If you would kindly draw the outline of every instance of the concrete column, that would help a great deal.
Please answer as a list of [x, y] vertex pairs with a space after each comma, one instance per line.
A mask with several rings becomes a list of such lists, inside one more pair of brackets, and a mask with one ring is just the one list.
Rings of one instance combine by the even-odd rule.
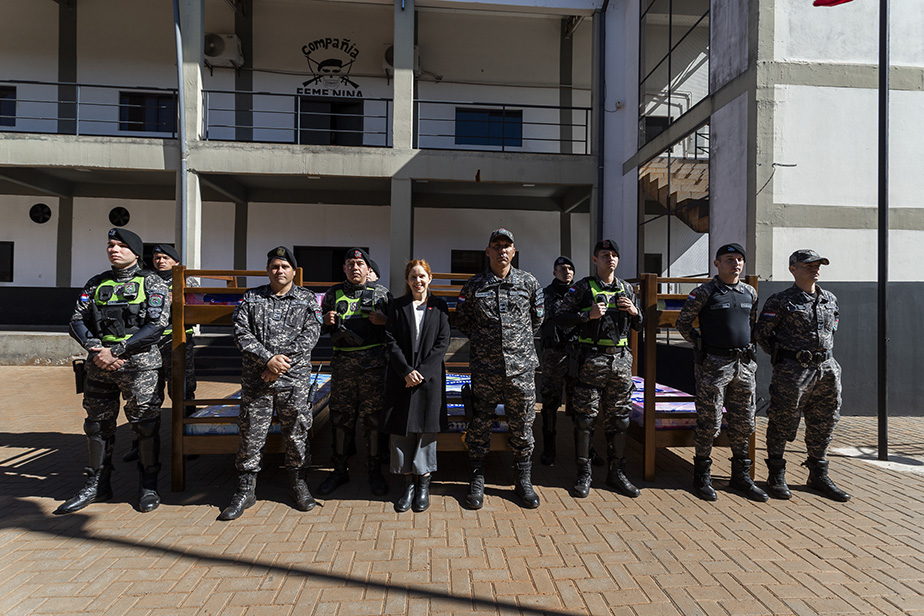
[[56, 287], [70, 287], [72, 275], [73, 229], [73, 197], [61, 197], [59, 200], [57, 230], [56, 263]]
[[413, 239], [414, 223], [411, 180], [407, 178], [391, 178], [390, 232], [390, 273], [389, 286], [396, 295], [400, 295], [403, 288], [405, 263], [413, 257]]
[[[58, 37], [58, 81], [62, 83], [75, 83], [77, 79], [77, 2], [59, 2]], [[58, 89], [58, 134], [77, 134], [77, 87], [70, 85], [60, 85]]]
[[233, 265], [234, 269], [247, 269], [247, 249], [249, 204], [245, 202], [235, 203], [234, 238]]
[[[236, 140], [244, 142], [252, 141], [253, 129], [252, 125], [253, 119], [252, 109], [253, 105], [253, 70], [236, 70], [235, 75], [235, 90], [243, 93], [235, 95], [235, 110]], [[244, 67], [253, 68], [253, 0], [244, 0], [238, 4], [239, 8], [235, 13], [235, 34], [240, 38]]]
[[[202, 70], [204, 55], [204, 0], [180, 0], [180, 18], [183, 41], [183, 85], [185, 105], [179, 116], [185, 125], [186, 147], [180, 147], [181, 151], [189, 152], [189, 145], [201, 139], [203, 126], [202, 87]], [[194, 161], [189, 161], [184, 175], [183, 161], [177, 175], [177, 197], [176, 242], [187, 267], [201, 268], [202, 218], [202, 209], [200, 184]]]
[[572, 255], [571, 226], [571, 214], [564, 212], [560, 214], [560, 254], [567, 256], [573, 260], [574, 260], [574, 255]]
[[569, 32], [571, 22], [570, 18], [562, 18], [561, 23], [561, 32], [559, 62], [559, 105], [564, 109], [560, 110], [560, 153], [573, 153], [573, 128], [568, 125], [573, 124], [573, 111], [565, 108], [573, 105], [572, 89], [573, 79], [573, 39]]
[[393, 91], [392, 146], [397, 149], [409, 149], [413, 147], [414, 137], [414, 37], [415, 11], [414, 0], [395, 0], [394, 21], [394, 66]]

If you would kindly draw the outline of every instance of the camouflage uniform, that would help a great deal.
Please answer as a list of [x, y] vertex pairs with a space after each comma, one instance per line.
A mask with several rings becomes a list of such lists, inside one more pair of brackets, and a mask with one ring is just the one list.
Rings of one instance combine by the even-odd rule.
[[470, 364], [474, 402], [473, 416], [465, 440], [471, 460], [483, 461], [490, 448], [490, 427], [495, 418], [495, 405], [503, 403], [509, 428], [508, 438], [516, 461], [529, 463], [534, 447], [532, 425], [535, 418], [535, 370], [538, 365], [534, 339], [544, 317], [544, 302], [542, 290], [537, 280], [529, 273], [513, 267], [503, 280], [488, 270], [469, 279], [461, 289], [456, 312], [456, 327], [471, 340]]
[[[711, 281], [699, 286], [691, 292], [677, 319], [676, 328], [683, 338], [694, 345], [702, 344], [695, 365], [697, 424], [694, 432], [695, 456], [710, 458], [714, 439], [720, 436], [723, 404], [727, 412], [728, 436], [734, 457], [745, 458], [749, 457], [749, 438], [755, 429], [756, 391], [756, 377], [757, 363], [750, 340], [750, 333], [757, 318], [757, 291], [743, 281], [729, 286], [715, 277]], [[742, 322], [733, 342], [728, 338], [704, 339], [702, 333], [703, 310], [708, 310], [727, 326], [737, 317]], [[693, 330], [693, 323], [699, 316], [701, 324], [700, 332]], [[742, 314], [730, 316], [730, 310], [736, 309]]]
[[[599, 413], [603, 413], [609, 465], [607, 484], [630, 496], [637, 496], [638, 492], [624, 477], [625, 459], [625, 441], [631, 407], [631, 394], [635, 387], [632, 378], [632, 356], [628, 346], [629, 328], [640, 330], [642, 322], [641, 310], [638, 299], [631, 285], [616, 277], [612, 284], [606, 284], [596, 276], [584, 278], [571, 286], [556, 312], [556, 321], [563, 326], [577, 326], [579, 333], [579, 368], [574, 390], [574, 410], [576, 453], [579, 475], [575, 489], [579, 496], [586, 496], [590, 483], [591, 436]], [[618, 295], [625, 295], [635, 306], [638, 314], [634, 317], [626, 311], [610, 308], [601, 319], [589, 320], [589, 310], [598, 302], [597, 297], [601, 292], [610, 296], [607, 303], [614, 307]]]
[[[841, 402], [841, 367], [833, 357], [834, 334], [838, 325], [838, 306], [836, 297], [830, 292], [817, 287], [817, 294], [813, 296], [794, 286], [770, 297], [764, 305], [755, 330], [755, 338], [762, 349], [775, 358], [770, 388], [771, 402], [768, 412], [767, 449], [769, 457], [782, 456], [787, 441], [795, 440], [801, 416], [805, 417], [805, 441], [809, 457], [824, 461], [838, 419]], [[812, 356], [801, 362], [793, 356], [800, 351], [810, 352]]]
[[[158, 389], [159, 395], [163, 400], [165, 388], [169, 396], [173, 399], [172, 364], [172, 328], [169, 324], [159, 345], [162, 361], [162, 367], [158, 375]], [[194, 355], [195, 341], [191, 330], [187, 330], [185, 359], [184, 399], [189, 400], [194, 398], [197, 385], [195, 373]], [[164, 280], [172, 294], [172, 271], [168, 270], [164, 272], [157, 272]], [[200, 287], [199, 279], [192, 277], [186, 277], [186, 288]]]
[[[543, 463], [550, 463], [554, 460], [556, 427], [558, 410], [561, 405], [563, 388], [567, 396], [567, 414], [573, 414], [574, 385], [570, 374], [571, 354], [577, 339], [575, 328], [561, 328], [550, 318], [543, 323], [541, 330], [541, 357], [542, 385], [541, 392], [544, 446]], [[554, 279], [543, 291], [547, 313], [553, 316], [571, 284]]]
[[[336, 341], [339, 329], [335, 326], [322, 325], [322, 334], [331, 334], [334, 350], [331, 362], [331, 392], [329, 405], [333, 436], [333, 466], [345, 474], [348, 466], [347, 458], [355, 452], [355, 437], [357, 422], [361, 425], [366, 442], [371, 474], [388, 460], [388, 435], [379, 431], [379, 422], [382, 411], [387, 361], [384, 326], [372, 324], [365, 315], [343, 319], [343, 328], [362, 337], [362, 344], [355, 348]], [[377, 283], [357, 285], [345, 281], [328, 289], [321, 302], [322, 315], [332, 311], [343, 314], [343, 306], [338, 306], [337, 296], [359, 301], [367, 288], [372, 289], [371, 308], [387, 314], [393, 300], [387, 288]]]
[[[311, 352], [320, 337], [321, 311], [313, 292], [295, 285], [284, 295], [278, 297], [268, 284], [247, 291], [233, 315], [234, 337], [243, 357], [240, 429], [241, 439], [236, 464], [241, 473], [257, 473], [260, 469], [261, 453], [265, 443], [275, 408], [280, 420], [285, 447], [285, 468], [297, 472], [311, 463], [307, 436], [312, 424], [312, 416], [307, 398], [311, 374]], [[261, 377], [268, 361], [276, 355], [286, 355], [291, 361], [291, 368], [272, 382], [264, 382]]]
[[[124, 269], [114, 268], [90, 279], [82, 290], [70, 323], [70, 335], [90, 353], [87, 363], [83, 406], [86, 412], [84, 430], [88, 438], [89, 461], [86, 473], [91, 480], [95, 477], [99, 487], [99, 500], [104, 500], [111, 491], [109, 484], [120, 394], [126, 401], [124, 411], [139, 444], [139, 469], [144, 487], [156, 491], [157, 475], [160, 469], [159, 459], [161, 398], [157, 390], [157, 375], [162, 361], [157, 345], [170, 316], [168, 290], [162, 279], [154, 273], [143, 269], [137, 263]], [[123, 366], [114, 371], [103, 370], [93, 362], [93, 347], [109, 347], [114, 356], [125, 360]], [[74, 509], [69, 501], [59, 508], [58, 513], [71, 513]], [[72, 501], [81, 500], [79, 494]], [[102, 299], [106, 293], [110, 299]]]

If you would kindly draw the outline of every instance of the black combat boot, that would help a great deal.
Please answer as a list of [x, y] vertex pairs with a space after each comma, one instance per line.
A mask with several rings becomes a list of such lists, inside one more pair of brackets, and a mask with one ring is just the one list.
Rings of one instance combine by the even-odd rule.
[[556, 429], [557, 413], [559, 404], [552, 400], [544, 400], [541, 411], [542, 417], [543, 451], [540, 458], [541, 464], [548, 466], [553, 465], [556, 455]]
[[765, 461], [769, 469], [767, 481], [767, 493], [773, 498], [786, 500], [791, 499], [792, 494], [788, 487], [785, 477], [786, 460], [782, 458], [770, 458]]
[[840, 502], [846, 502], [850, 500], [851, 496], [836, 486], [832, 480], [828, 477], [828, 461], [815, 458], [809, 457], [803, 465], [808, 467], [810, 474], [807, 482], [807, 486], [819, 492], [828, 498]]
[[404, 476], [404, 486], [401, 494], [395, 503], [394, 508], [396, 512], [401, 513], [405, 512], [411, 509], [414, 500], [416, 484], [415, 475], [409, 474]]
[[159, 418], [154, 420], [146, 420], [132, 426], [133, 430], [136, 432], [138, 445], [139, 495], [138, 508], [140, 512], [145, 513], [155, 510], [161, 502], [157, 489], [158, 477], [161, 466], [159, 462], [160, 437], [159, 433], [160, 423]]
[[740, 457], [733, 457], [731, 460], [732, 466], [730, 483], [730, 487], [746, 496], [748, 499], [757, 502], [765, 502], [769, 500], [769, 496], [754, 483], [750, 476], [750, 470], [752, 463], [751, 459]]
[[333, 469], [322, 482], [319, 487], [317, 493], [321, 496], [326, 496], [332, 493], [339, 487], [349, 482], [350, 479], [347, 468], [347, 459], [344, 457], [335, 456], [333, 462]]
[[540, 500], [533, 488], [531, 481], [531, 461], [527, 460], [526, 461], [516, 462], [514, 466], [516, 473], [514, 491], [520, 498], [524, 507], [530, 509], [538, 508], [540, 504]]
[[373, 431], [368, 436], [369, 455], [368, 460], [368, 475], [370, 488], [373, 494], [377, 496], [381, 496], [387, 494], [389, 488], [387, 482], [382, 473], [382, 465], [388, 463], [388, 441], [389, 435], [383, 432]]
[[[333, 470], [321, 483], [317, 492], [320, 496], [327, 496], [343, 485], [349, 482], [348, 465], [348, 456], [353, 453], [355, 445], [353, 432], [334, 427], [333, 432], [333, 441], [332, 445], [333, 453]], [[332, 422], [334, 421], [332, 411]]]
[[257, 473], [251, 472], [242, 472], [239, 476], [239, 482], [237, 490], [232, 497], [229, 505], [218, 515], [218, 520], [227, 521], [233, 520], [239, 518], [245, 510], [251, 507], [256, 503], [255, 492]]
[[465, 502], [467, 507], [471, 509], [477, 510], [482, 508], [484, 501], [484, 495], [485, 484], [483, 470], [484, 464], [483, 460], [474, 461], [470, 459], [469, 463], [470, 477], [470, 487]]
[[415, 491], [413, 502], [413, 511], [419, 513], [427, 510], [430, 505], [430, 486], [431, 474], [417, 476]]
[[113, 495], [110, 479], [112, 468], [111, 458], [114, 439], [105, 440], [97, 436], [89, 436], [88, 441], [88, 466], [84, 469], [87, 479], [83, 487], [71, 498], [63, 503], [54, 511], [54, 515], [62, 515], [72, 513], [80, 510], [95, 502], [102, 502], [111, 499]]
[[639, 496], [640, 492], [626, 477], [625, 472], [627, 461], [624, 455], [626, 439], [626, 431], [607, 432], [608, 464], [608, 471], [606, 479], [606, 485], [614, 489], [625, 496], [635, 498]]
[[579, 415], [574, 417], [575, 427], [574, 431], [577, 478], [573, 490], [576, 497], [583, 498], [588, 496], [591, 488], [592, 480], [591, 457], [591, 441], [593, 430], [593, 419], [583, 415]]
[[694, 456], [693, 489], [694, 494], [700, 499], [708, 501], [717, 501], [717, 494], [712, 485], [711, 471], [712, 459], [707, 457]]
[[587, 497], [590, 493], [592, 481], [592, 471], [591, 460], [584, 458], [576, 458], [577, 468], [577, 478], [573, 489], [575, 497], [582, 498]]
[[310, 493], [306, 480], [307, 469], [289, 469], [288, 473], [290, 493], [297, 510], [306, 512], [314, 509], [317, 503]]

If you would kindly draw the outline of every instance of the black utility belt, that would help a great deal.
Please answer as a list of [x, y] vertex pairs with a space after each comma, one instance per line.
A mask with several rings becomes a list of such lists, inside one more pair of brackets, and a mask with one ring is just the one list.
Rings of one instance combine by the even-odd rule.
[[743, 356], [749, 355], [750, 347], [747, 347], [728, 349], [703, 345], [702, 349], [704, 353], [718, 356], [728, 358], [742, 357]]
[[582, 348], [586, 350], [613, 355], [618, 355], [628, 351], [629, 349], [627, 345], [615, 346], [602, 346], [582, 344]]
[[804, 350], [796, 351], [781, 349], [778, 354], [779, 358], [795, 360], [804, 365], [809, 364], [819, 364], [833, 357], [832, 350], [824, 351], [814, 351]]

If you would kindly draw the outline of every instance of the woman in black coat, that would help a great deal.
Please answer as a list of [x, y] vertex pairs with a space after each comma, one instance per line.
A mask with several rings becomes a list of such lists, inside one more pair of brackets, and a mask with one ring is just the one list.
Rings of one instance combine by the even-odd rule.
[[436, 470], [436, 434], [448, 427], [445, 387], [444, 357], [450, 342], [448, 308], [444, 300], [428, 293], [432, 275], [427, 261], [416, 259], [406, 265], [406, 294], [393, 302], [385, 328], [389, 361], [385, 390], [383, 430], [391, 435], [391, 473], [406, 475], [404, 490], [395, 504], [395, 511], [404, 512], [412, 507], [417, 513], [429, 507], [430, 473]]

